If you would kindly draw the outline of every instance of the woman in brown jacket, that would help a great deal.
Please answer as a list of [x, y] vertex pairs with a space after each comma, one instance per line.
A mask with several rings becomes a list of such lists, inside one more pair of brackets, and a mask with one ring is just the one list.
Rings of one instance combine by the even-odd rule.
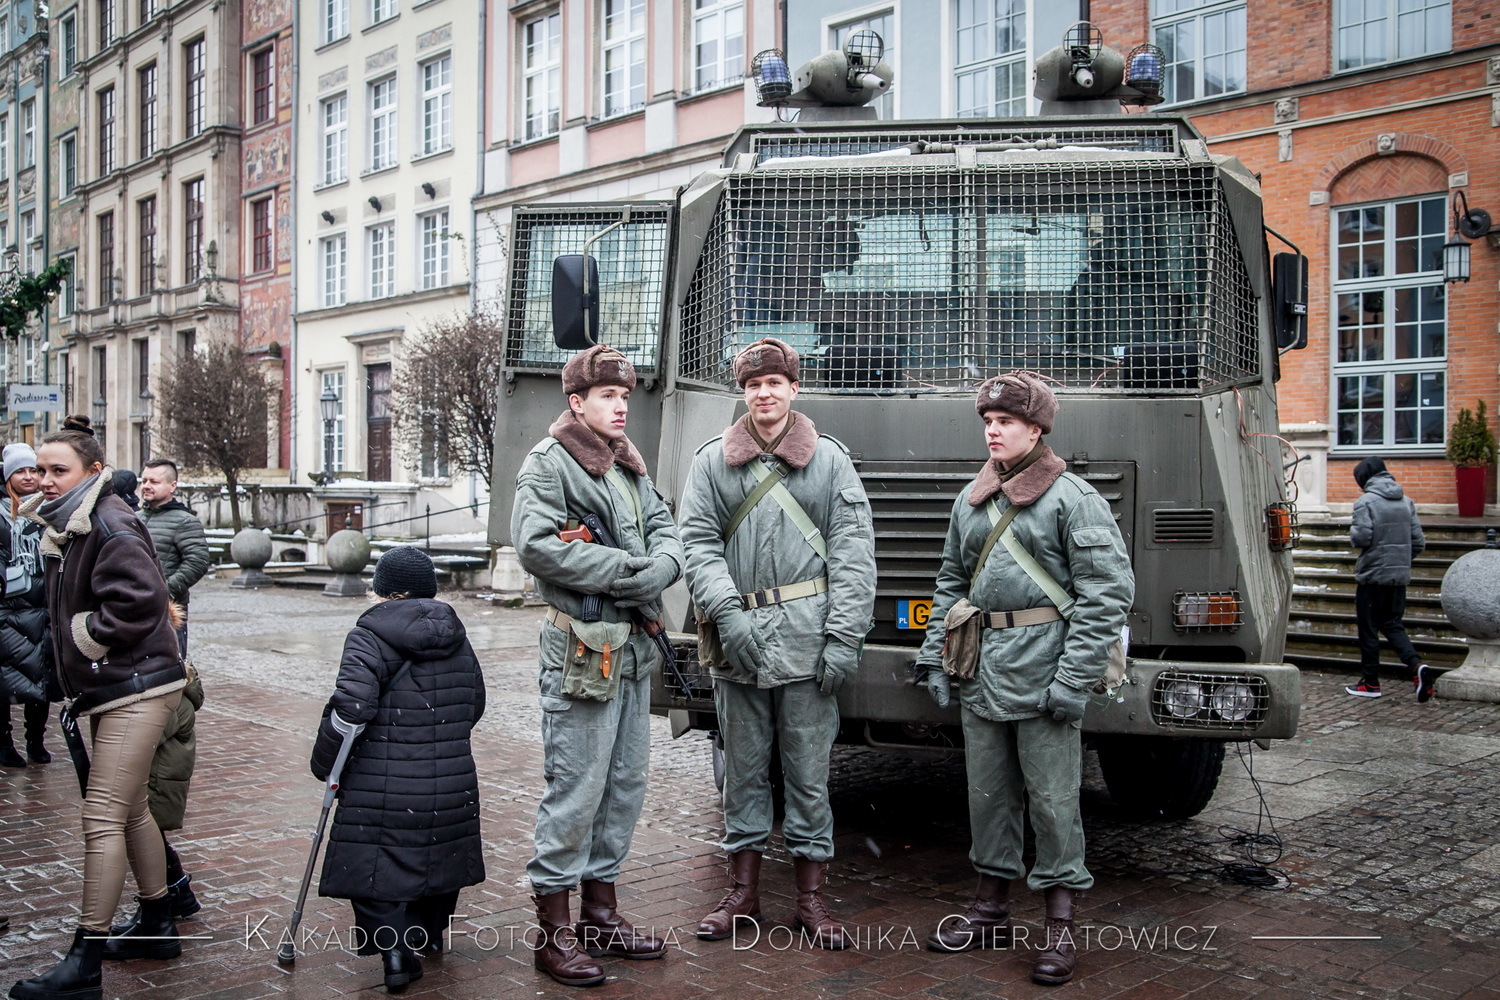
[[[41, 544], [56, 669], [61, 688], [76, 718], [88, 717], [92, 739], [92, 765], [82, 812], [85, 847], [82, 911], [72, 946], [62, 963], [38, 977], [16, 983], [9, 993], [12, 1000], [99, 1000], [101, 996], [100, 958], [174, 958], [182, 951], [169, 910], [162, 837], [147, 807], [147, 783], [155, 749], [166, 722], [177, 707], [186, 679], [170, 614], [166, 584], [148, 533], [128, 507], [108, 489], [112, 478], [96, 438], [76, 431], [48, 434], [37, 453], [43, 495], [27, 501], [21, 511], [46, 526]], [[105, 940], [123, 888], [127, 857], [138, 887], [142, 917], [130, 935]]]

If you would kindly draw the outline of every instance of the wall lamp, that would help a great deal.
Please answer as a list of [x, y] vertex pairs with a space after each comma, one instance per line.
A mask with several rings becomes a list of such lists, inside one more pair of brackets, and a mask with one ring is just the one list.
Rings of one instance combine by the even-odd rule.
[[367, 199], [369, 203], [376, 212], [382, 211], [382, 203], [378, 197], [372, 195]]
[[1482, 208], [1470, 208], [1464, 191], [1460, 190], [1454, 193], [1451, 204], [1453, 217], [1454, 234], [1443, 246], [1444, 281], [1448, 283], [1466, 282], [1470, 280], [1471, 247], [1468, 241], [1488, 238], [1492, 246], [1500, 246], [1500, 229], [1493, 228], [1490, 214]]
[[435, 198], [436, 191], [434, 185], [430, 182], [424, 181], [421, 186], [421, 189], [430, 199]]
[[329, 210], [324, 209], [321, 213], [321, 218], [327, 223], [332, 225], [335, 221], [335, 215]]

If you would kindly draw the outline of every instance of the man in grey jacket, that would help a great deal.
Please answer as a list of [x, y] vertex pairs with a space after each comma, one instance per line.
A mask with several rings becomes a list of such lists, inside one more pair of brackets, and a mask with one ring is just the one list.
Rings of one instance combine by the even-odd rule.
[[140, 478], [141, 508], [138, 515], [145, 524], [151, 536], [168, 585], [169, 596], [181, 606], [184, 620], [178, 631], [179, 644], [185, 657], [187, 644], [187, 614], [190, 588], [204, 576], [209, 566], [210, 554], [202, 524], [186, 505], [174, 497], [178, 482], [178, 468], [171, 460], [156, 458], [146, 462]]
[[715, 705], [726, 758], [723, 795], [726, 830], [722, 846], [730, 858], [731, 890], [698, 926], [698, 937], [718, 941], [733, 934], [737, 919], [759, 919], [759, 872], [774, 820], [769, 773], [773, 743], [778, 743], [785, 784], [784, 836], [795, 867], [797, 922], [820, 948], [846, 947], [845, 931], [820, 895], [833, 849], [833, 822], [827, 787], [830, 751], [840, 723], [835, 695], [858, 667], [860, 648], [870, 625], [875, 591], [874, 536], [868, 500], [845, 447], [818, 432], [809, 418], [790, 409], [798, 393], [799, 355], [788, 344], [769, 337], [748, 346], [734, 359], [733, 372], [750, 412], [696, 453], [683, 493], [680, 523], [687, 560], [686, 576], [700, 619], [700, 655], [713, 673]]
[[[607, 954], [629, 959], [657, 959], [666, 953], [663, 941], [633, 928], [617, 911], [615, 888], [643, 803], [649, 759], [649, 698], [652, 672], [661, 656], [650, 637], [631, 623], [633, 609], [660, 623], [660, 594], [680, 577], [685, 557], [670, 512], [648, 478], [642, 457], [625, 433], [629, 397], [637, 376], [629, 361], [615, 349], [602, 344], [575, 355], [563, 369], [562, 382], [569, 406], [525, 459], [518, 475], [511, 528], [519, 560], [549, 607], [539, 638], [539, 680], [546, 787], [537, 815], [534, 855], [528, 866], [542, 939], [533, 950], [535, 967], [563, 985], [590, 986], [605, 979], [597, 957]], [[581, 519], [596, 514], [620, 549], [573, 537]], [[570, 922], [569, 891], [581, 882], [582, 892], [577, 932]], [[585, 621], [585, 598], [604, 594], [597, 622]]]
[[[964, 597], [983, 613], [974, 675], [957, 685], [965, 744], [972, 843], [970, 857], [979, 875], [975, 901], [963, 915], [944, 920], [928, 939], [932, 950], [954, 951], [1011, 945], [1009, 882], [1022, 876], [1023, 820], [1029, 802], [1036, 854], [1027, 885], [1045, 893], [1046, 936], [1033, 962], [1032, 981], [1052, 985], [1068, 982], [1076, 969], [1073, 924], [1076, 892], [1090, 888], [1079, 808], [1081, 725], [1090, 691], [1104, 675], [1112, 643], [1119, 640], [1134, 594], [1134, 574], [1109, 505], [1088, 483], [1071, 474], [1041, 438], [1052, 430], [1058, 400], [1044, 382], [1026, 372], [992, 377], [980, 386], [975, 406], [983, 420], [990, 460], [954, 504], [928, 630], [914, 667], [939, 707], [948, 705], [953, 688], [942, 658], [950, 610]], [[1002, 536], [987, 542], [1008, 514], [1012, 542], [1072, 599], [1060, 609]]]
[[1351, 533], [1351, 545], [1361, 550], [1356, 563], [1356, 613], [1361, 661], [1361, 681], [1344, 689], [1355, 697], [1377, 698], [1382, 696], [1379, 680], [1379, 637], [1383, 633], [1411, 672], [1418, 701], [1426, 703], [1431, 697], [1437, 673], [1422, 661], [1405, 631], [1403, 618], [1414, 556], [1425, 549], [1425, 538], [1412, 500], [1404, 495], [1402, 487], [1386, 469], [1383, 459], [1371, 456], [1358, 463], [1352, 475], [1364, 492], [1354, 505]]

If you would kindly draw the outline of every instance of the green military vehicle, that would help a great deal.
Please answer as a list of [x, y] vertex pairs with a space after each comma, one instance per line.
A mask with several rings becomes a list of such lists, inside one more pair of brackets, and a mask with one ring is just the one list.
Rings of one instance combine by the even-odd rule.
[[[986, 456], [972, 387], [996, 371], [1025, 368], [1053, 379], [1063, 405], [1050, 446], [1111, 503], [1136, 571], [1126, 683], [1090, 704], [1083, 726], [1116, 801], [1148, 815], [1192, 816], [1210, 800], [1228, 742], [1293, 737], [1300, 709], [1300, 674], [1283, 660], [1296, 520], [1277, 432], [1276, 381], [1279, 351], [1305, 343], [1305, 259], [1269, 252], [1258, 180], [1237, 160], [1213, 154], [1185, 117], [1053, 113], [1075, 97], [1085, 112], [1117, 107], [1126, 87], [1111, 49], [1065, 46], [1047, 56], [1066, 77], [1038, 118], [876, 122], [842, 115], [742, 127], [722, 158], [668, 202], [519, 207], [511, 229], [504, 391], [493, 482], [505, 484], [562, 406], [558, 374], [572, 347], [603, 339], [631, 357], [643, 380], [632, 398], [630, 429], [669, 504], [678, 499], [695, 451], [743, 412], [729, 364], [739, 349], [762, 336], [778, 336], [803, 354], [798, 408], [848, 447], [871, 500], [877, 544], [878, 597], [859, 676], [841, 691], [842, 742], [909, 752], [961, 747], [957, 708], [937, 709], [908, 669], [923, 634], [952, 502]], [[709, 677], [695, 664], [685, 586], [668, 592], [683, 681], [666, 672], [653, 685], [653, 710], [672, 717], [676, 733], [717, 727]], [[498, 493], [492, 505], [491, 540], [508, 545], [510, 507]]]

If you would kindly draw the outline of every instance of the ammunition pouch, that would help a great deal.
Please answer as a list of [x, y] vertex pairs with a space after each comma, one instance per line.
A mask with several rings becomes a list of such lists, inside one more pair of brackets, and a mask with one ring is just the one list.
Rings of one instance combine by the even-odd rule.
[[942, 663], [945, 674], [964, 680], [973, 679], [978, 666], [985, 616], [981, 609], [974, 605], [966, 598], [961, 598], [949, 608], [944, 618], [945, 640], [942, 649]]
[[633, 630], [630, 622], [583, 622], [558, 612], [548, 616], [548, 621], [568, 634], [569, 643], [563, 665], [561, 696], [576, 700], [609, 701], [617, 695], [619, 684], [619, 663]]

